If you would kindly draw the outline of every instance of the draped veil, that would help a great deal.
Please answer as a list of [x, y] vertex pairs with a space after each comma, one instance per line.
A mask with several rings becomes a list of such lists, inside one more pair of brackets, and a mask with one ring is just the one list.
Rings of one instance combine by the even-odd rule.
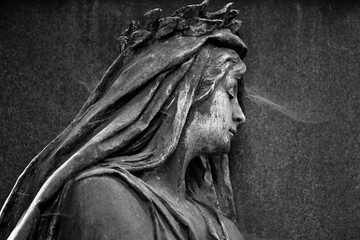
[[[216, 28], [200, 34], [183, 33], [179, 31], [145, 44], [140, 41], [129, 41], [119, 56], [110, 67], [73, 121], [49, 144], [33, 159], [18, 179], [0, 213], [0, 238], [5, 239], [15, 229], [20, 240], [37, 225], [42, 212], [70, 179], [75, 177], [83, 170], [101, 164], [116, 165], [132, 173], [138, 173], [157, 167], [167, 160], [176, 148], [190, 109], [196, 102], [200, 84], [212, 53], [214, 46], [233, 48], [243, 60], [246, 53], [246, 46], [233, 30], [220, 25]], [[202, 167], [192, 169], [192, 177], [186, 180], [189, 194], [224, 212], [231, 218], [235, 218], [227, 156], [201, 158]]]

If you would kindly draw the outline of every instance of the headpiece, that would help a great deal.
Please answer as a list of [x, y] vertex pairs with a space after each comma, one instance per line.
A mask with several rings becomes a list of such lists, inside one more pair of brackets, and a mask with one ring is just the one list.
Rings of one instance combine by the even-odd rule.
[[185, 36], [192, 36], [197, 37], [214, 32], [215, 30], [228, 29], [233, 33], [237, 35], [241, 25], [241, 21], [234, 19], [239, 14], [239, 10], [231, 9], [232, 3], [229, 3], [217, 12], [207, 12], [207, 8], [209, 1], [205, 0], [200, 4], [191, 5], [178, 9], [169, 17], [160, 18], [162, 10], [158, 8], [152, 10], [146, 13], [137, 21], [131, 21], [130, 25], [122, 33], [118, 39], [121, 51], [125, 50], [127, 48], [134, 48], [151, 43], [153, 41], [165, 39], [175, 32], [180, 33]]

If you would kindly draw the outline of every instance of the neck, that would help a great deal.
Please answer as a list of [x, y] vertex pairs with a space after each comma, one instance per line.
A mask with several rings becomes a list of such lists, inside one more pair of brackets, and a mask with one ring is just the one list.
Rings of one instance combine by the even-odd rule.
[[181, 142], [177, 148], [170, 158], [166, 160], [166, 162], [145, 176], [144, 180], [153, 187], [157, 189], [161, 192], [171, 197], [175, 198], [179, 201], [185, 200], [185, 194], [186, 190], [185, 183], [185, 176], [187, 167], [190, 160], [196, 157], [192, 153], [191, 148], [185, 147], [186, 143]]

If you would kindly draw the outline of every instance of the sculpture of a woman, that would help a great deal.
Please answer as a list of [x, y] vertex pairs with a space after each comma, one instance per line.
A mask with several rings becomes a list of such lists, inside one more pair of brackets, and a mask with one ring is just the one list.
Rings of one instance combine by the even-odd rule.
[[159, 9], [152, 10], [137, 22], [132, 22], [119, 39], [122, 47], [120, 55], [110, 67], [72, 123], [37, 156], [32, 161], [19, 178], [1, 211], [0, 220], [0, 239], [19, 239], [243, 239], [234, 222], [235, 216], [229, 175], [227, 154], [230, 149], [230, 142], [238, 125], [244, 122], [245, 118], [237, 99], [238, 85], [247, 69], [242, 61], [248, 49], [236, 33], [241, 23], [234, 19], [238, 12], [229, 8], [230, 4], [217, 12], [212, 13], [206, 12], [207, 0], [201, 4], [187, 6], [176, 11], [171, 17], [159, 18]]

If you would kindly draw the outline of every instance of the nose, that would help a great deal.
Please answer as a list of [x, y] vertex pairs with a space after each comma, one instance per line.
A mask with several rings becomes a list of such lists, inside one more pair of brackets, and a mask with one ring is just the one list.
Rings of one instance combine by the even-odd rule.
[[244, 114], [239, 104], [240, 103], [236, 103], [234, 108], [233, 111], [233, 121], [237, 123], [238, 125], [241, 124], [245, 123], [245, 121], [246, 119]]

